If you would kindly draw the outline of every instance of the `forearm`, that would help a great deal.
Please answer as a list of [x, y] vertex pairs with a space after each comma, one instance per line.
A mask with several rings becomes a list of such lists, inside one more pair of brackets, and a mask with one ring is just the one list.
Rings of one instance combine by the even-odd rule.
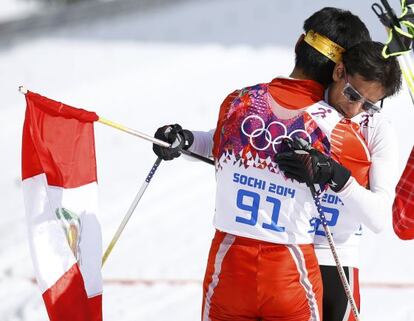
[[[394, 195], [393, 188], [378, 188], [369, 190], [358, 184], [358, 183], [352, 176], [349, 182], [343, 190], [338, 193], [338, 196], [347, 204], [352, 204], [352, 215], [356, 216], [358, 220], [368, 228], [376, 233], [380, 232], [384, 227], [386, 220], [390, 216]], [[395, 187], [395, 184], [390, 183]]]
[[387, 219], [390, 219], [393, 201], [395, 194], [395, 189], [398, 179], [398, 151], [397, 140], [394, 132], [390, 126], [384, 124], [377, 129], [378, 133], [374, 138], [370, 146], [371, 158], [371, 164], [369, 174], [369, 190], [358, 184], [356, 180], [352, 178], [338, 194], [344, 202], [349, 203], [352, 207], [354, 215], [367, 227], [375, 232], [380, 232], [383, 228]]
[[192, 132], [194, 136], [194, 141], [192, 145], [190, 146], [189, 151], [200, 155], [206, 157], [212, 157], [213, 137], [214, 133], [214, 129], [211, 130], [206, 132], [202, 131], [192, 131]]

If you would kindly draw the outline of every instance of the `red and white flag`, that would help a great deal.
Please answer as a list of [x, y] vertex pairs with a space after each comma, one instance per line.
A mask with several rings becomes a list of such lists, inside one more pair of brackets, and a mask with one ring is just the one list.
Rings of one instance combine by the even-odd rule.
[[51, 321], [102, 321], [102, 279], [101, 275], [102, 243], [101, 231], [97, 216], [97, 176], [93, 122], [99, 118], [95, 113], [71, 107], [30, 92], [26, 96], [27, 105], [23, 132], [22, 151], [22, 170], [23, 188], [31, 252], [37, 281], [40, 287], [48, 314]]

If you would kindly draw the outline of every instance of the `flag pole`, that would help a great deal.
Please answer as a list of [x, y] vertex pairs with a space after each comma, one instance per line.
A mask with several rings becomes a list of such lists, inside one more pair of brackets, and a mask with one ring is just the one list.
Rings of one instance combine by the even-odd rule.
[[[170, 147], [170, 144], [166, 142], [148, 135], [133, 129], [127, 127], [121, 124], [117, 123], [114, 122], [101, 117], [100, 116], [98, 122], [117, 129], [148, 141], [163, 147]], [[192, 152], [190, 151], [185, 150], [181, 150], [180, 152], [188, 156], [195, 158], [211, 165], [214, 165], [214, 161], [211, 159]]]
[[[98, 122], [100, 123], [119, 130], [140, 138], [146, 140], [163, 147], [170, 147], [170, 144], [166, 142], [136, 130], [123, 125], [101, 117], [99, 117]], [[211, 159], [192, 152], [185, 150], [181, 150], [180, 152], [188, 156], [195, 158], [211, 165], [214, 165], [214, 161]], [[19, 92], [25, 95], [29, 92], [24, 86], [19, 86]]]
[[28, 91], [24, 86], [19, 86], [18, 91], [19, 89], [19, 92], [25, 95], [29, 92]]

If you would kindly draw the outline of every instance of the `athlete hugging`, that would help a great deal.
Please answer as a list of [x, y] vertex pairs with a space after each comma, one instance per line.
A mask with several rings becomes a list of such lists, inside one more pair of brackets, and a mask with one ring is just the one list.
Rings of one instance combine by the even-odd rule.
[[[381, 108], [377, 102], [399, 91], [401, 83], [401, 74], [395, 58], [384, 59], [381, 54], [382, 44], [370, 41], [369, 33], [362, 21], [350, 12], [334, 8], [324, 8], [307, 19], [304, 24], [305, 35], [299, 37], [295, 50], [296, 64], [289, 78], [277, 77], [269, 83], [264, 83], [234, 91], [222, 102], [216, 128], [208, 132], [182, 130], [180, 125], [167, 125], [158, 129], [154, 137], [171, 143], [173, 148], [154, 146], [155, 154], [167, 160], [179, 157], [181, 148], [208, 157], [214, 157], [217, 183], [214, 222], [216, 231], [210, 250], [203, 285], [202, 321], [245, 321], [249, 320], [272, 321], [357, 320], [358, 312], [352, 313], [327, 242], [309, 186], [316, 186], [321, 193], [321, 207], [331, 231], [354, 298], [359, 309], [358, 249], [363, 226], [377, 232], [382, 229], [385, 219], [390, 215], [398, 169], [394, 134], [388, 123], [377, 113]], [[300, 141], [308, 145], [307, 149], [297, 149], [290, 141]]]

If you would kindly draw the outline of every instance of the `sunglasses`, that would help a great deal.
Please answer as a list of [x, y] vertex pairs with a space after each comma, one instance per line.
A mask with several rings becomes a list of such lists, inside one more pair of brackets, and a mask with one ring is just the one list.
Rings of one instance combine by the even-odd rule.
[[378, 106], [369, 100], [364, 97], [348, 82], [348, 78], [346, 72], [345, 73], [345, 86], [342, 92], [345, 97], [351, 102], [354, 103], [358, 102], [362, 104], [362, 109], [370, 114], [373, 114], [377, 112], [380, 112], [383, 106], [383, 100], [382, 98], [380, 106]]

